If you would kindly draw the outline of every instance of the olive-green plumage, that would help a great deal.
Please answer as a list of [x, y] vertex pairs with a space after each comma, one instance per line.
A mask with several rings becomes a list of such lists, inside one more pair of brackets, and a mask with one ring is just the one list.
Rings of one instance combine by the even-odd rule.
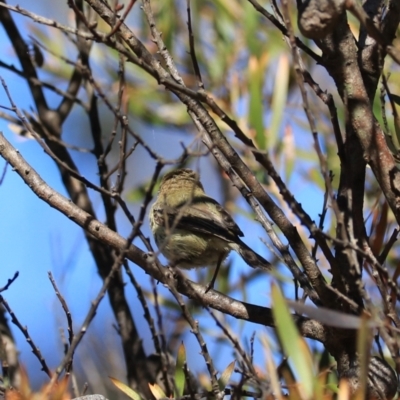
[[206, 195], [197, 173], [189, 169], [177, 169], [165, 175], [162, 179], [158, 196], [150, 211], [149, 219], [154, 238], [162, 254], [170, 261], [172, 265], [187, 269], [208, 266], [217, 268], [227, 256], [231, 250], [238, 252], [249, 266], [270, 269], [271, 264], [248, 247], [240, 238], [243, 233], [226, 210], [214, 199]]

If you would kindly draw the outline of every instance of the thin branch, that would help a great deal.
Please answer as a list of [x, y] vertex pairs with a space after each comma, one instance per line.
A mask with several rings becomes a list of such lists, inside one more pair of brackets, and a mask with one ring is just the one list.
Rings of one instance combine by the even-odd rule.
[[2, 295], [0, 295], [0, 304], [2, 304], [7, 311], [11, 317], [12, 323], [16, 325], [25, 337], [28, 344], [31, 348], [33, 353], [39, 361], [42, 367], [41, 369], [47, 374], [50, 379], [54, 376], [47, 365], [46, 361], [43, 357], [39, 349], [35, 344], [28, 332], [28, 328], [23, 326], [22, 325], [9, 305]]
[[188, 27], [189, 43], [190, 53], [193, 66], [200, 90], [204, 90], [204, 85], [201, 74], [195, 51], [195, 45], [193, 32], [192, 28], [191, 9], [191, 5], [190, 7], [191, 0], [187, 0], [186, 2], [187, 6], [187, 23]]
[[16, 271], [13, 277], [8, 279], [7, 282], [7, 283], [4, 287], [0, 288], [0, 293], [1, 293], [8, 290], [9, 288], [18, 277], [20, 272]]
[[154, 320], [151, 315], [148, 305], [141, 287], [135, 278], [133, 273], [129, 266], [127, 261], [124, 261], [124, 269], [137, 293], [139, 301], [143, 309], [144, 313], [144, 317], [150, 330], [155, 348], [156, 354], [160, 355], [161, 370], [166, 390], [166, 393], [168, 396], [173, 394], [173, 388], [170, 387], [170, 380], [168, 376], [168, 354], [165, 347], [162, 342], [160, 343], [159, 337], [163, 337], [162, 331], [157, 332], [155, 327]]
[[[74, 334], [73, 323], [71, 313], [67, 304], [64, 297], [61, 294], [59, 290], [51, 272], [48, 272], [49, 279], [53, 287], [57, 297], [60, 302], [60, 303], [65, 314], [67, 321], [68, 329], [68, 339], [69, 345], [71, 345], [73, 341], [75, 335]], [[71, 357], [71, 361], [66, 367], [66, 372], [70, 372], [72, 368], [72, 364], [73, 354]]]
[[[280, 23], [275, 17], [264, 8], [255, 0], [248, 0], [253, 6], [257, 12], [258, 12], [275, 25], [281, 32], [284, 36], [289, 37], [288, 29]], [[317, 62], [317, 64], [323, 63], [321, 57], [314, 52], [302, 42], [299, 38], [295, 37], [296, 45]]]
[[378, 262], [382, 265], [385, 261], [391, 249], [396, 241], [397, 241], [398, 237], [400, 231], [399, 228], [395, 228], [397, 229], [394, 229], [389, 239], [381, 253], [377, 258]]
[[107, 35], [109, 37], [113, 36], [118, 30], [122, 23], [124, 23], [124, 22], [129, 14], [133, 6], [136, 2], [136, 0], [130, 0], [130, 1], [122, 17], [120, 18], [118, 18], [118, 20], [114, 27]]
[[62, 361], [57, 368], [51, 380], [50, 385], [54, 385], [61, 373], [72, 361], [74, 352], [87, 331], [90, 324], [97, 312], [97, 310], [102, 300], [106, 294], [109, 286], [114, 276], [120, 268], [129, 250], [129, 248], [133, 239], [134, 229], [132, 229], [123, 246], [119, 255], [115, 260], [113, 266], [112, 266], [108, 275], [104, 280], [101, 288], [95, 299], [91, 303], [90, 308], [81, 327], [75, 336], [66, 355], [64, 357]]

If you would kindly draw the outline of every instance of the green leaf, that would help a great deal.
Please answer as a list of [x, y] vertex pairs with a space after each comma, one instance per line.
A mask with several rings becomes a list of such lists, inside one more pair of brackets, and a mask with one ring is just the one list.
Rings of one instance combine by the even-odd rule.
[[243, 10], [244, 14], [242, 17], [243, 18], [244, 36], [247, 44], [247, 48], [252, 56], [259, 57], [263, 48], [260, 41], [260, 20], [258, 14], [253, 12], [252, 7], [248, 2], [244, 2], [245, 5]]
[[219, 387], [220, 390], [223, 391], [227, 385], [230, 379], [235, 367], [235, 361], [232, 361], [223, 372], [221, 375], [221, 376], [218, 381]]
[[335, 383], [328, 383], [326, 386], [326, 388], [333, 392], [337, 394], [339, 391], [337, 382]]
[[278, 336], [280, 340], [285, 353], [290, 360], [298, 377], [301, 384], [300, 391], [304, 393], [304, 398], [309, 399], [312, 397], [314, 386], [314, 374], [312, 358], [308, 347], [305, 341], [300, 335], [290, 313], [287, 305], [279, 287], [275, 283], [272, 286], [272, 298], [273, 302], [272, 307], [273, 314]]
[[185, 382], [185, 374], [183, 368], [186, 361], [186, 353], [185, 348], [183, 343], [183, 341], [179, 347], [176, 361], [175, 374], [175, 397], [178, 398], [182, 397], [184, 392]]
[[265, 149], [266, 145], [266, 140], [264, 130], [262, 99], [263, 77], [262, 64], [259, 59], [252, 55], [249, 60], [249, 67], [248, 71], [249, 75], [249, 100], [248, 121], [251, 130], [255, 131], [256, 142], [260, 149]]

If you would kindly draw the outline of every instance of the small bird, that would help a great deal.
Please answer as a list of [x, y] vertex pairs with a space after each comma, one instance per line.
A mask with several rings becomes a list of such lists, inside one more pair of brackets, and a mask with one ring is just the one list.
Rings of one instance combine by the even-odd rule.
[[157, 199], [151, 208], [149, 216], [150, 224], [156, 243], [161, 253], [170, 261], [171, 265], [186, 269], [202, 267], [216, 267], [215, 272], [206, 290], [213, 288], [221, 264], [231, 250], [236, 251], [250, 267], [270, 270], [272, 266], [269, 262], [255, 252], [242, 241], [243, 233], [227, 211], [214, 199], [206, 195], [198, 174], [191, 169], [176, 169], [166, 174], [162, 179]]

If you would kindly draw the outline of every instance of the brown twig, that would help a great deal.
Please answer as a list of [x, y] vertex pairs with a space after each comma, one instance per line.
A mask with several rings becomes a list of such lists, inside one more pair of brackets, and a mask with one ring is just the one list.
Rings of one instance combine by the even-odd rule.
[[187, 0], [186, 5], [187, 3], [187, 22], [188, 28], [189, 42], [190, 54], [193, 66], [200, 90], [204, 90], [204, 85], [201, 74], [199, 66], [196, 55], [195, 48], [194, 37], [192, 27], [191, 11], [190, 4], [191, 0]]
[[39, 361], [42, 367], [42, 371], [44, 371], [50, 379], [54, 376], [47, 365], [46, 361], [43, 357], [39, 349], [35, 344], [28, 331], [28, 328], [23, 326], [22, 325], [9, 305], [2, 295], [0, 295], [0, 304], [2, 304], [7, 311], [11, 317], [12, 323], [17, 326], [24, 336], [28, 344], [31, 348], [33, 353]]
[[7, 282], [7, 283], [4, 287], [0, 288], [0, 293], [1, 293], [9, 289], [9, 288], [12, 284], [18, 277], [19, 275], [19, 271], [15, 272], [13, 277], [8, 279]]
[[[130, 0], [129, 4], [128, 4], [122, 17], [120, 19], [118, 16], [118, 20], [117, 22], [113, 28], [107, 35], [107, 37], [110, 37], [114, 35], [118, 30], [121, 25], [125, 21], [133, 6], [136, 2], [136, 0]], [[117, 11], [116, 14], [117, 16]]]
[[[59, 290], [51, 272], [48, 272], [49, 279], [53, 287], [57, 297], [60, 302], [61, 305], [65, 314], [67, 320], [68, 332], [68, 339], [69, 345], [71, 345], [73, 341], [75, 334], [74, 336], [73, 323], [71, 313], [67, 304], [64, 297], [61, 294]], [[70, 372], [72, 370], [72, 366], [73, 354], [71, 357], [70, 363], [65, 368], [66, 372]]]

